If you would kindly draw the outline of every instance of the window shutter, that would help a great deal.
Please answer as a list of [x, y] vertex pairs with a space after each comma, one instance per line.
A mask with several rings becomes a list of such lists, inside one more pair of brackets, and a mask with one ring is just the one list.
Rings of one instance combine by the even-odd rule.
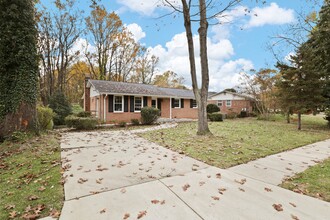
[[184, 99], [181, 99], [181, 108], [184, 108]]
[[190, 108], [193, 108], [193, 99], [190, 99]]
[[134, 112], [134, 96], [130, 96], [130, 112]]
[[128, 96], [124, 96], [124, 112], [128, 112]]
[[173, 109], [174, 107], [174, 98], [171, 98], [171, 103]]
[[113, 102], [114, 96], [113, 95], [109, 95], [108, 106], [108, 110], [109, 112], [113, 112]]
[[149, 106], [148, 105], [148, 97], [144, 96], [143, 99], [143, 107]]

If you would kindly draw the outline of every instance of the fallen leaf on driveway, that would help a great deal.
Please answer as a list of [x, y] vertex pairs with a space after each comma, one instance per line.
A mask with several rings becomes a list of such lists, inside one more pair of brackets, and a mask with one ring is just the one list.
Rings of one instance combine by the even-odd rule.
[[273, 204], [274, 209], [278, 211], [283, 211], [283, 209], [281, 204]]
[[268, 192], [272, 192], [272, 189], [265, 187], [264, 190]]
[[223, 195], [223, 192], [227, 190], [228, 189], [223, 188], [219, 188], [218, 190], [219, 194]]
[[146, 215], [147, 213], [147, 211], [140, 211], [137, 217], [139, 219]]
[[96, 179], [96, 183], [101, 184], [102, 184], [102, 182], [103, 178], [98, 178], [100, 179]]
[[300, 219], [296, 216], [291, 214], [291, 218], [295, 220], [299, 220]]
[[245, 190], [244, 189], [239, 187], [239, 190], [243, 192], [245, 192]]
[[130, 214], [129, 213], [125, 213], [124, 217], [122, 218], [125, 220], [129, 218], [130, 216]]
[[79, 180], [77, 182], [81, 184], [83, 184], [83, 183], [88, 181], [88, 179], [86, 178], [79, 178]]
[[187, 189], [191, 186], [188, 184], [186, 184], [182, 187], [183, 191], [187, 191]]
[[220, 179], [221, 178], [221, 174], [219, 173], [218, 173], [215, 175], [217, 176], [215, 177]]
[[106, 208], [105, 208], [101, 210], [100, 209], [100, 214], [102, 214], [106, 212]]
[[245, 184], [246, 180], [245, 177], [244, 179], [238, 180], [235, 179], [235, 183], [236, 182], [242, 185]]
[[293, 203], [289, 202], [290, 205], [294, 207], [295, 207], [297, 206]]
[[119, 191], [122, 193], [126, 193], [126, 189], [124, 188]]
[[198, 183], [200, 184], [198, 185], [202, 186], [206, 183], [203, 181], [202, 181]]
[[151, 203], [153, 204], [157, 204], [161, 201], [157, 200], [152, 200]]
[[159, 203], [162, 205], [164, 205], [165, 204], [165, 200], [163, 200]]
[[220, 198], [216, 196], [210, 196], [215, 200], [220, 200]]

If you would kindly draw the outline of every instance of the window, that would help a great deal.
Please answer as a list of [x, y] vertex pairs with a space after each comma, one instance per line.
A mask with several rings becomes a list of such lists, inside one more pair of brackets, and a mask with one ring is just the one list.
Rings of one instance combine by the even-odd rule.
[[197, 108], [197, 101], [196, 100], [192, 100], [192, 108]]
[[180, 108], [181, 106], [181, 100], [179, 99], [174, 99], [173, 106], [175, 108]]
[[114, 112], [123, 112], [123, 97], [121, 96], [114, 96]]
[[218, 107], [221, 107], [222, 106], [222, 102], [223, 101], [219, 100], [217, 102]]
[[135, 97], [134, 100], [134, 111], [136, 112], [140, 112], [142, 108], [142, 97]]
[[157, 99], [152, 99], [152, 102], [151, 107], [156, 108], [157, 108]]
[[231, 104], [231, 100], [226, 100], [226, 106], [229, 106], [230, 108]]

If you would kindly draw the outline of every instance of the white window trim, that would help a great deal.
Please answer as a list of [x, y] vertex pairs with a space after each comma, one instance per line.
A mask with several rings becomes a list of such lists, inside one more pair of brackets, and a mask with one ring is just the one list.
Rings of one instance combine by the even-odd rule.
[[141, 112], [141, 110], [135, 110], [135, 102], [136, 98], [141, 98], [141, 109], [142, 109], [144, 105], [143, 101], [143, 97], [139, 96], [134, 96], [134, 112]]
[[179, 98], [180, 99], [174, 98], [173, 105], [175, 101], [175, 100], [179, 100], [179, 106], [177, 107], [173, 107], [176, 108], [181, 108], [181, 99]]
[[[218, 107], [222, 107], [223, 105], [223, 101], [221, 100], [217, 100], [217, 105]], [[218, 104], [222, 103], [221, 104], [221, 105]]]
[[[227, 107], [231, 107], [232, 105], [232, 100], [226, 100], [226, 105]], [[228, 101], [230, 101], [230, 105], [228, 105]]]
[[[113, 102], [113, 112], [116, 113], [123, 113], [124, 111], [124, 98], [125, 97], [121, 96], [114, 95]], [[121, 111], [117, 111], [115, 110], [115, 106], [116, 102], [115, 101], [115, 97], [121, 97], [122, 103], [121, 102], [122, 106], [122, 110]]]
[[196, 106], [191, 107], [193, 108], [198, 108], [197, 101], [196, 100], [192, 100], [196, 102]]

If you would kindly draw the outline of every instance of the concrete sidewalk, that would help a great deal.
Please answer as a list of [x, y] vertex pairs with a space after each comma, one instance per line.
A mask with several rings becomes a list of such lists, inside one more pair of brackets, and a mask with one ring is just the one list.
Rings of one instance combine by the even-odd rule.
[[[281, 219], [330, 219], [330, 203], [325, 202], [289, 191], [276, 186], [277, 182], [286, 175], [293, 175], [289, 172], [301, 171], [319, 160], [330, 157], [330, 141], [321, 142], [306, 148], [300, 148], [293, 151], [271, 156], [271, 161], [266, 158], [245, 164], [248, 169], [242, 165], [225, 170], [209, 166], [191, 158], [177, 153], [145, 140], [135, 135], [136, 131], [104, 131], [98, 132], [67, 133], [63, 136], [62, 145], [62, 166], [65, 170], [65, 201], [60, 220], [85, 219], [181, 219]], [[279, 172], [277, 178], [267, 177], [268, 172], [262, 172], [265, 168]], [[165, 126], [176, 126], [174, 125], [161, 125]]]

